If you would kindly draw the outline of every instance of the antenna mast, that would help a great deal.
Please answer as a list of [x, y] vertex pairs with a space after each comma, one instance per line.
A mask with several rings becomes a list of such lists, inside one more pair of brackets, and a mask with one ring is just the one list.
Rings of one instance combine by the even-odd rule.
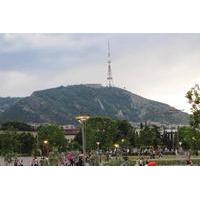
[[112, 87], [113, 85], [112, 71], [111, 67], [111, 63], [110, 50], [110, 44], [108, 39], [108, 62], [107, 60], [108, 66], [108, 71], [107, 75], [108, 87]]

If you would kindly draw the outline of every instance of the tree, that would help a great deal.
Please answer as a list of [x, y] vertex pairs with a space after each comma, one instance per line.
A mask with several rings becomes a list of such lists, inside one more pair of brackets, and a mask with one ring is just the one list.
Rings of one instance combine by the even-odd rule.
[[[87, 120], [85, 124], [86, 142], [86, 146], [87, 150], [94, 150], [98, 148], [103, 149], [101, 150], [106, 150], [114, 147], [115, 142], [116, 143], [120, 145], [120, 147], [126, 147], [131, 146], [129, 145], [135, 146], [136, 142], [136, 136], [134, 128], [131, 125], [128, 121], [124, 120], [114, 120], [110, 118], [106, 117], [93, 117], [88, 120]], [[77, 136], [76, 136], [75, 140], [81, 147], [82, 143], [81, 130]]]
[[135, 130], [129, 122], [125, 120], [117, 120], [117, 124], [118, 134], [115, 136], [117, 136], [117, 140], [116, 142], [121, 144], [122, 147], [127, 147], [131, 145], [132, 146], [136, 146], [136, 137]]
[[142, 129], [144, 130], [141, 130], [138, 140], [140, 146], [152, 146], [156, 147], [162, 143], [161, 140], [160, 134], [158, 129], [159, 128], [155, 126], [153, 127], [146, 126]]
[[198, 128], [199, 130], [200, 126], [200, 88], [198, 84], [197, 84], [187, 92], [186, 97], [189, 101], [190, 105], [191, 103], [192, 109], [191, 107], [192, 115], [190, 116], [190, 120], [191, 126], [194, 128]]
[[22, 122], [13, 121], [11, 122], [6, 122], [1, 125], [1, 130], [8, 130], [13, 129], [19, 131], [33, 131], [33, 127], [27, 124]]
[[13, 152], [18, 154], [22, 154], [31, 155], [31, 153], [33, 149], [34, 141], [35, 141], [34, 136], [30, 133], [19, 133], [13, 132], [15, 133], [8, 132], [4, 132], [6, 133], [0, 134], [0, 148], [1, 154], [6, 154], [10, 152]]
[[96, 117], [88, 119], [85, 125], [86, 137], [86, 147], [88, 150], [92, 150], [97, 149], [97, 142], [99, 142], [99, 147], [104, 150], [111, 148], [116, 141], [116, 136], [118, 133], [117, 127], [116, 125], [116, 121], [109, 118], [103, 117]]
[[3, 133], [5, 134], [0, 134], [0, 143], [1, 155], [8, 154], [6, 153], [14, 152], [16, 148], [16, 143], [17, 143], [13, 135], [14, 134], [7, 133]]
[[191, 105], [191, 109], [192, 113], [190, 116], [190, 122], [191, 126], [190, 130], [188, 129], [184, 129], [185, 140], [187, 141], [186, 144], [187, 147], [192, 148], [197, 152], [200, 146], [199, 147], [200, 141], [200, 88], [198, 84], [197, 84], [187, 92], [186, 97]]
[[34, 136], [30, 133], [27, 133], [23, 132], [25, 133], [20, 133], [15, 136], [16, 137], [17, 145], [18, 143], [18, 148], [16, 150], [18, 153], [23, 154], [31, 155], [33, 148], [33, 147], [35, 140]]
[[[42, 150], [45, 150], [45, 147], [48, 148], [48, 151], [51, 151], [54, 147], [58, 149], [59, 153], [60, 152], [66, 151], [67, 145], [67, 141], [64, 135], [64, 130], [56, 125], [45, 125], [47, 126], [43, 126], [38, 129], [38, 139], [39, 145]], [[47, 144], [43, 143], [46, 141], [47, 141]]]
[[194, 152], [198, 152], [197, 151], [200, 147], [200, 136], [199, 132], [194, 129], [192, 128], [194, 127], [183, 127], [179, 128], [179, 140], [182, 144], [181, 146], [186, 150], [193, 150]]

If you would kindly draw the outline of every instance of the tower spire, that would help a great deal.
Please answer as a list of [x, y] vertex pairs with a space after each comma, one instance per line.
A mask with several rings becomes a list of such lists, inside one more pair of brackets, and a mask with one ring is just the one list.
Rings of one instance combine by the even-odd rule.
[[108, 39], [108, 62], [107, 60], [108, 66], [107, 79], [108, 83], [108, 87], [112, 87], [113, 85], [112, 71], [111, 67], [111, 63], [110, 48], [110, 44]]

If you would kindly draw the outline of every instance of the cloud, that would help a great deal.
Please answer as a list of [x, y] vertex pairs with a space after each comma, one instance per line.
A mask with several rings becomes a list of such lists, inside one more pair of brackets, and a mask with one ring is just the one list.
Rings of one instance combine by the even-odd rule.
[[16, 71], [0, 71], [0, 79], [3, 84], [0, 85], [0, 92], [1, 96], [26, 96], [30, 94], [30, 90], [34, 88], [32, 87], [37, 81], [35, 78], [27, 74]]
[[200, 50], [200, 39], [196, 40], [190, 36], [191, 38], [189, 42], [188, 39], [182, 38], [184, 40], [175, 39], [170, 42], [159, 43], [155, 46], [149, 44], [142, 48], [136, 52], [134, 50], [126, 55], [117, 60], [114, 66], [115, 70], [115, 75], [117, 84], [126, 86], [126, 88], [136, 93], [146, 97], [152, 99], [167, 103], [181, 109], [185, 108], [189, 112], [189, 106], [185, 97], [186, 92], [193, 86], [195, 82], [200, 82], [200, 71], [199, 67], [200, 62], [199, 58]]
[[95, 38], [93, 34], [90, 35], [86, 34], [51, 34], [0, 34], [1, 46], [0, 50], [3, 52], [11, 52], [20, 51], [28, 48], [29, 49], [42, 49], [49, 48], [62, 49], [62, 48], [71, 50], [72, 51], [76, 50], [77, 51], [84, 49], [82, 48], [87, 48], [91, 47], [96, 44], [98, 44], [98, 38], [102, 38], [96, 35]]
[[184, 108], [188, 109], [188, 105], [184, 96], [187, 91], [194, 83], [199, 82], [200, 72], [199, 66], [200, 62], [199, 58], [200, 52], [200, 34], [0, 34], [0, 77], [3, 82], [0, 87], [0, 96], [23, 96], [30, 95], [33, 91], [57, 86], [84, 83], [99, 83], [106, 84], [107, 66], [106, 60], [107, 52], [107, 39], [110, 39], [112, 63], [114, 82], [116, 86], [124, 87], [133, 92], [148, 98], [161, 101], [172, 105], [178, 108]]

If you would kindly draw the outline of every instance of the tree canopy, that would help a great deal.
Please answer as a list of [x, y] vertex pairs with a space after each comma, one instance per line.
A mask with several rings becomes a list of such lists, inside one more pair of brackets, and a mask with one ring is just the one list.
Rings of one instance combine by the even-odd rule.
[[43, 149], [45, 145], [45, 141], [47, 141], [46, 144], [47, 142], [46, 146], [48, 146], [50, 152], [54, 147], [58, 149], [59, 152], [66, 151], [67, 145], [67, 140], [65, 138], [64, 134], [64, 130], [56, 125], [47, 125], [45, 126], [41, 126], [38, 130], [38, 144], [41, 149]]
[[34, 130], [33, 127], [25, 123], [21, 122], [13, 121], [9, 121], [11, 122], [6, 122], [2, 124], [1, 125], [1, 130], [9, 130], [24, 131], [32, 131]]
[[[135, 145], [136, 141], [135, 137], [135, 133], [134, 129], [128, 121], [124, 120], [114, 120], [110, 118], [106, 117], [92, 117], [84, 124], [85, 128], [86, 138], [86, 146], [88, 150], [93, 150], [99, 148], [103, 150], [114, 148], [114, 144], [118, 144], [121, 146], [127, 147], [131, 145]], [[77, 137], [76, 136], [76, 141], [78, 141], [80, 145], [81, 143], [81, 131]]]
[[197, 84], [187, 92], [186, 97], [189, 101], [189, 102], [191, 105], [191, 109], [192, 113], [190, 122], [192, 127], [194, 128], [198, 128], [199, 130], [200, 126], [200, 88], [198, 84]]

